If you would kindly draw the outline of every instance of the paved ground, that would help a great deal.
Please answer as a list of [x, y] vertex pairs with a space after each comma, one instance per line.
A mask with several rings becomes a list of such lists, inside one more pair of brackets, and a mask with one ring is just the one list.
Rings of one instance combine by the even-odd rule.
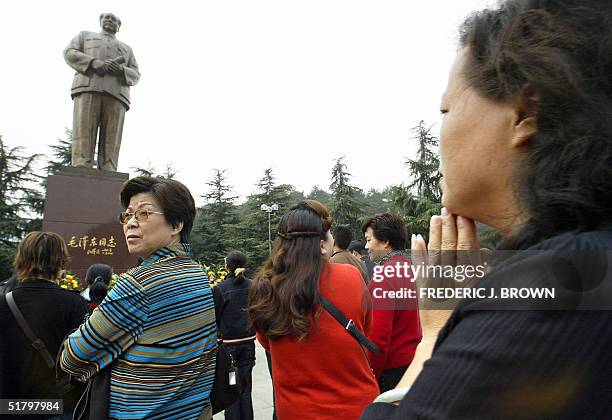
[[[256, 364], [253, 370], [253, 388], [252, 395], [254, 414], [255, 420], [271, 420], [273, 412], [273, 396], [272, 385], [268, 369], [264, 350], [256, 340]], [[219, 420], [224, 419], [223, 413], [213, 416], [214, 420]]]

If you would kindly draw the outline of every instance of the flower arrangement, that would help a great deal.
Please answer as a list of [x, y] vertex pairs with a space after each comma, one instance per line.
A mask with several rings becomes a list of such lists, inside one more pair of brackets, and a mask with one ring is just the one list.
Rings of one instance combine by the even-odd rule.
[[206, 273], [208, 277], [211, 284], [212, 285], [219, 283], [226, 277], [228, 273], [223, 265], [219, 264], [214, 264], [207, 266], [202, 264], [202, 268]]
[[73, 290], [79, 291], [78, 277], [71, 272], [67, 270], [61, 270], [57, 278], [58, 284], [62, 289]]
[[111, 279], [111, 281], [108, 288], [109, 291], [116, 285], [119, 279], [119, 274], [113, 273]]

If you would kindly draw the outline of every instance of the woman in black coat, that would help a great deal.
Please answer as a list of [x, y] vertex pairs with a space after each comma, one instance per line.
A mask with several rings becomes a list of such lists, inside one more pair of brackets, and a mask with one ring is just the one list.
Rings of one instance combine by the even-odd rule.
[[[11, 295], [34, 335], [42, 340], [52, 358], [55, 359], [61, 344], [68, 333], [80, 325], [88, 312], [85, 302], [77, 293], [60, 288], [57, 283], [57, 276], [68, 260], [68, 251], [64, 241], [59, 235], [51, 232], [31, 232], [23, 239], [18, 248], [14, 264], [18, 285]], [[8, 305], [6, 295], [1, 295], [0, 300], [0, 399], [63, 399], [64, 413], [71, 413], [81, 390], [77, 390], [62, 396], [56, 382], [55, 369], [48, 366], [41, 353], [33, 348], [32, 343], [16, 320]], [[38, 418], [49, 417], [43, 415]]]
[[244, 274], [247, 259], [246, 255], [239, 251], [231, 251], [225, 260], [225, 266], [228, 271], [227, 277], [215, 287], [215, 300], [216, 314], [219, 326], [219, 330], [228, 349], [238, 364], [238, 374], [242, 380], [246, 380], [244, 390], [238, 400], [224, 411], [225, 420], [253, 420], [253, 411], [251, 395], [252, 386], [252, 370], [255, 363], [255, 332], [247, 327], [247, 314], [246, 309], [248, 302], [248, 294], [251, 282]]

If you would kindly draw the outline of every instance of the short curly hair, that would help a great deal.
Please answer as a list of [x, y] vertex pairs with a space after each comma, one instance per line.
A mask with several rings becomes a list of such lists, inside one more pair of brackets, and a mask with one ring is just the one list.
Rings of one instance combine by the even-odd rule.
[[362, 225], [362, 234], [366, 232], [368, 228], [371, 228], [376, 239], [382, 241], [389, 241], [389, 243], [394, 250], [402, 250], [406, 249], [407, 234], [405, 224], [403, 220], [399, 215], [388, 212], [383, 213], [379, 213], [365, 220]]
[[175, 227], [182, 221], [183, 227], [180, 233], [181, 242], [188, 243], [196, 214], [196, 209], [194, 200], [190, 192], [187, 187], [178, 181], [170, 179], [140, 176], [130, 179], [123, 184], [120, 194], [122, 204], [124, 208], [128, 207], [132, 196], [141, 193], [151, 193], [160, 204], [165, 219], [168, 224]]

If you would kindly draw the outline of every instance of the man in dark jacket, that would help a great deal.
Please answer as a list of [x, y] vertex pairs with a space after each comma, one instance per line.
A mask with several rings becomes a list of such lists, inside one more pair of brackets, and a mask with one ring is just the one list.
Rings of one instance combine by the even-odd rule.
[[368, 282], [372, 278], [375, 264], [370, 258], [368, 254], [363, 241], [355, 240], [350, 243], [348, 250], [356, 257], [360, 259], [365, 265], [367, 270], [368, 276]]
[[333, 234], [334, 241], [333, 248], [333, 252], [329, 262], [340, 264], [348, 264], [353, 266], [358, 269], [365, 284], [367, 284], [369, 280], [367, 269], [364, 263], [350, 252], [348, 250], [352, 237], [352, 233], [349, 228], [343, 226], [339, 226], [334, 229]]

